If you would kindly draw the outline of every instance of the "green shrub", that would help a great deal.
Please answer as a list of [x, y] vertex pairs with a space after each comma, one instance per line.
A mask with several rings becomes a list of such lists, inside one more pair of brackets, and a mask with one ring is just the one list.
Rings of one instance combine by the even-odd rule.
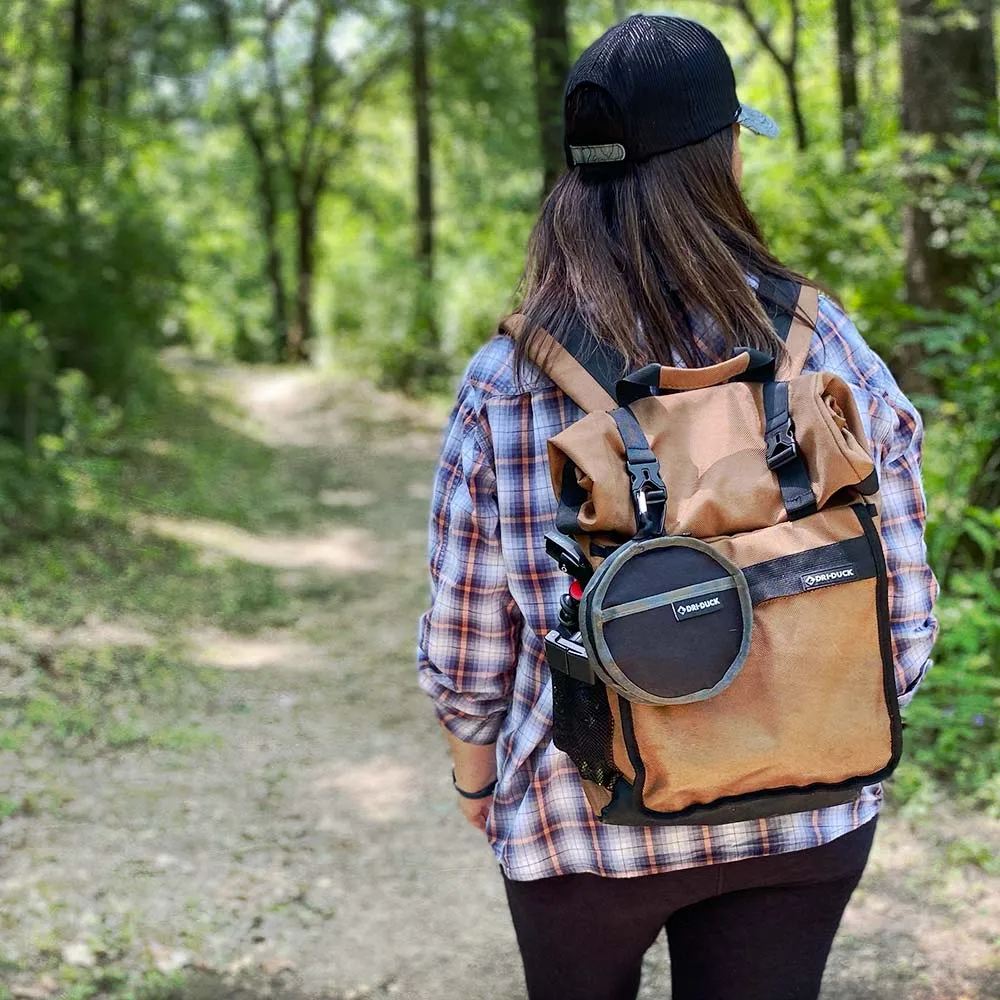
[[986, 573], [954, 574], [949, 592], [939, 602], [937, 610], [941, 625], [941, 636], [934, 654], [934, 663], [921, 690], [906, 710], [907, 742], [912, 759], [937, 777], [949, 779], [963, 792], [975, 793], [1000, 771], [1000, 677], [996, 674], [1000, 657], [1000, 590]]
[[126, 172], [103, 174], [69, 171], [57, 149], [40, 149], [37, 141], [20, 139], [12, 123], [0, 117], [0, 545], [51, 532], [64, 525], [72, 510], [65, 461], [93, 453], [109, 455], [128, 411], [138, 409], [154, 378], [150, 355], [157, 345], [179, 280], [177, 257], [151, 204]]

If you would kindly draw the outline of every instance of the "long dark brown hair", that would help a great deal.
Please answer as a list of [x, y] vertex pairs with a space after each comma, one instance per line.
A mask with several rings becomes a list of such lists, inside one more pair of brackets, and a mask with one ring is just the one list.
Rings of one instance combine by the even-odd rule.
[[[602, 342], [618, 350], [632, 368], [652, 361], [670, 364], [676, 359], [690, 366], [712, 363], [728, 357], [735, 346], [752, 346], [780, 357], [783, 347], [746, 277], [768, 275], [813, 284], [784, 266], [767, 248], [763, 234], [743, 198], [732, 169], [734, 130], [728, 127], [700, 142], [635, 164], [573, 168], [561, 177], [545, 201], [529, 242], [519, 310], [528, 320], [515, 350], [515, 370], [521, 374], [538, 328], [544, 328], [562, 343], [574, 327], [582, 325]], [[613, 112], [601, 90], [584, 86], [572, 93], [566, 110], [569, 134], [597, 134], [602, 142], [621, 141]], [[697, 314], [713, 322], [718, 331], [718, 356], [705, 357], [691, 334], [691, 317]]]

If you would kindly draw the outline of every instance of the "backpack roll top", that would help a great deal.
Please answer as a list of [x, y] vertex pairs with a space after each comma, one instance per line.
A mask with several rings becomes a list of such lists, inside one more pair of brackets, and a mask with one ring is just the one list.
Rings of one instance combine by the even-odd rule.
[[[737, 382], [640, 399], [630, 405], [660, 466], [667, 492], [665, 532], [702, 538], [759, 529], [789, 518], [777, 475], [767, 464], [765, 384]], [[622, 437], [611, 412], [592, 412], [551, 439], [547, 445], [554, 492], [576, 513], [576, 529], [564, 520], [559, 530], [630, 538], [636, 531]], [[846, 489], [878, 492], [871, 480], [874, 469], [863, 424], [848, 385], [830, 373], [810, 373], [793, 378], [787, 385], [788, 411], [798, 449], [805, 457], [809, 484], [817, 509], [825, 506]]]

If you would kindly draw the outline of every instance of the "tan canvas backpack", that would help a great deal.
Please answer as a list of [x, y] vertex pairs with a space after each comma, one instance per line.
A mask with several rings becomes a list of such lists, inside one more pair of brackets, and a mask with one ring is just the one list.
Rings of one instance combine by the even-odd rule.
[[[560, 626], [545, 637], [553, 688], [554, 741], [577, 765], [592, 809], [605, 822], [633, 825], [731, 822], [848, 802], [894, 769], [901, 753], [901, 730], [889, 633], [887, 572], [879, 530], [878, 484], [866, 434], [849, 387], [832, 373], [802, 373], [819, 307], [815, 289], [774, 281], [770, 288], [789, 304], [770, 313], [788, 351], [777, 373], [772, 357], [741, 348], [726, 362], [702, 370], [651, 366], [617, 381], [605, 350], [558, 343], [543, 332], [532, 340], [531, 355], [587, 415], [548, 441], [551, 478], [559, 503], [556, 531], [547, 536], [547, 550], [574, 579], [560, 611]], [[514, 315], [501, 328], [520, 337], [525, 320]]]

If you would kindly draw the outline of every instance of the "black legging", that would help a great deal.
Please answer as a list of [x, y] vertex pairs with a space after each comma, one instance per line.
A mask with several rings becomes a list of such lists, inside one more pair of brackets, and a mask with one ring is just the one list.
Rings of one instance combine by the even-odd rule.
[[845, 907], [860, 879], [870, 851], [876, 824], [874, 820], [858, 830], [817, 848], [649, 876], [613, 879], [579, 873], [522, 883], [505, 880], [508, 900], [524, 964], [529, 1000], [635, 1000], [639, 986], [642, 957], [664, 927], [670, 947], [673, 1000], [816, 1000], [825, 965]]

